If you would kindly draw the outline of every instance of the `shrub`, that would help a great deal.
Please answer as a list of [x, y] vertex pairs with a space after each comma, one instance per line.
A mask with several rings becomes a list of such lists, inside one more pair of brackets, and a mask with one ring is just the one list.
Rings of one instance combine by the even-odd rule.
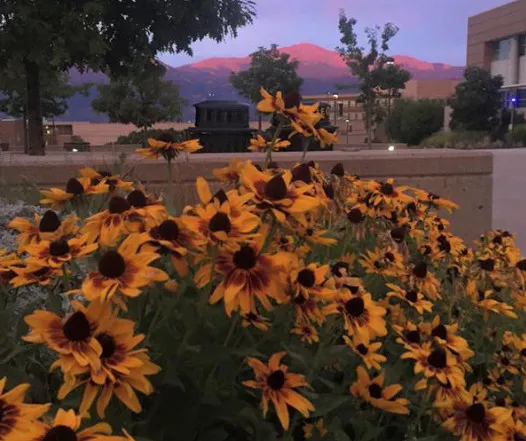
[[422, 141], [421, 146], [427, 148], [442, 148], [465, 149], [471, 149], [492, 148], [501, 145], [497, 142], [492, 142], [488, 133], [484, 132], [466, 131], [453, 131], [451, 132], [439, 132]]
[[117, 139], [115, 143], [121, 145], [146, 145], [148, 138], [158, 138], [161, 134], [166, 133], [170, 133], [175, 136], [180, 136], [183, 132], [172, 129], [163, 130], [157, 129], [151, 129], [146, 131], [135, 131], [131, 132], [127, 135], [121, 136]]
[[515, 126], [513, 130], [512, 137], [513, 143], [522, 146], [526, 146], [526, 124], [520, 124], [516, 126]]
[[[405, 440], [523, 440], [524, 417], [526, 264], [508, 231], [491, 231], [470, 247], [452, 233], [441, 213], [457, 208], [455, 204], [427, 191], [397, 185], [391, 178], [383, 182], [361, 180], [347, 173], [341, 163], [325, 174], [312, 162], [304, 161], [288, 171], [272, 162], [272, 152], [280, 142], [278, 133], [272, 142], [261, 141], [271, 167], [260, 170], [251, 162], [237, 159], [214, 173], [225, 188], [213, 194], [204, 178], [197, 178], [199, 202], [175, 214], [145, 189], [116, 176], [84, 168], [61, 189], [42, 190], [44, 204], [56, 208], [32, 219], [16, 218], [9, 225], [18, 232], [16, 253], [1, 253], [0, 370], [9, 380], [5, 394], [3, 380], [0, 385], [2, 439], [110, 441], [101, 434], [110, 432], [102, 419], [127, 430], [141, 440], [294, 440], [312, 437], [329, 441], [386, 439]], [[199, 150], [198, 141], [172, 142], [157, 140], [139, 152], [146, 157], [164, 157], [169, 170], [177, 154]], [[15, 386], [32, 382], [32, 402], [74, 408], [95, 427], [75, 435], [81, 420], [59, 409], [54, 425], [44, 416], [49, 406], [31, 406], [21, 403], [28, 386]], [[43, 286], [46, 306], [17, 313], [13, 307], [19, 286]], [[319, 115], [310, 107], [295, 113], [297, 128], [307, 135], [330, 139], [312, 127]], [[269, 98], [259, 107], [272, 109], [276, 101]]]
[[390, 135], [393, 139], [399, 142], [411, 145], [416, 145], [420, 144], [422, 140], [430, 136], [434, 133], [442, 129], [444, 124], [444, 106], [442, 102], [434, 100], [421, 100], [417, 101], [411, 100], [398, 100], [395, 104], [391, 114], [387, 122], [387, 128]]

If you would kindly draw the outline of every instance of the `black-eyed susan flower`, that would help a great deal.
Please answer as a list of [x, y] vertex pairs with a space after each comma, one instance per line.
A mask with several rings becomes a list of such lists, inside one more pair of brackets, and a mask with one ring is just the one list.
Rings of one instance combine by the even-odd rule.
[[309, 386], [303, 375], [288, 372], [288, 367], [280, 362], [286, 354], [286, 352], [279, 352], [270, 357], [268, 365], [255, 358], [247, 358], [247, 364], [253, 369], [255, 376], [255, 380], [243, 381], [244, 386], [254, 389], [260, 389], [263, 395], [262, 400], [263, 414], [265, 417], [268, 412], [268, 406], [270, 401], [274, 405], [277, 415], [283, 428], [288, 431], [290, 421], [288, 407], [289, 406], [295, 409], [307, 418], [311, 412], [315, 410], [311, 402], [294, 390], [298, 388]]
[[252, 326], [264, 332], [268, 331], [270, 327], [268, 319], [257, 313], [251, 312], [247, 314], [242, 316], [242, 326], [245, 328]]
[[140, 217], [136, 216], [136, 211], [126, 199], [120, 196], [114, 196], [109, 200], [107, 209], [93, 215], [86, 220], [81, 232], [86, 235], [90, 242], [98, 241], [102, 247], [114, 247], [122, 237], [127, 234], [140, 231], [142, 226], [142, 222]]
[[53, 268], [39, 264], [31, 263], [21, 267], [14, 266], [9, 269], [15, 274], [11, 274], [10, 283], [15, 288], [27, 285], [38, 284], [42, 286], [48, 286], [55, 278], [63, 276], [64, 272], [61, 268]]
[[[224, 250], [218, 254], [214, 266], [216, 272], [223, 278], [214, 290], [209, 300], [210, 304], [215, 304], [223, 300], [226, 313], [230, 317], [232, 312], [240, 310], [241, 314], [257, 313], [256, 299], [267, 310], [273, 309], [269, 299], [279, 300], [283, 298], [283, 277], [281, 273], [282, 259], [280, 255], [261, 254], [261, 244], [255, 242], [245, 244], [235, 251]], [[203, 287], [209, 283], [212, 270], [211, 263], [202, 266], [195, 275], [195, 279], [198, 286]]]
[[117, 250], [109, 250], [102, 255], [98, 262], [98, 270], [89, 274], [82, 284], [81, 290], [85, 297], [90, 300], [100, 299], [104, 301], [108, 299], [118, 302], [122, 308], [126, 305], [116, 296], [121, 295], [125, 297], [136, 297], [140, 295], [142, 289], [156, 282], [164, 282], [168, 280], [168, 275], [163, 271], [149, 265], [159, 258], [159, 254], [149, 250], [138, 250], [142, 244], [139, 235], [129, 235], [121, 244]]
[[455, 386], [463, 381], [464, 373], [457, 363], [455, 357], [446, 349], [439, 347], [434, 348], [430, 343], [425, 343], [419, 348], [412, 347], [400, 357], [403, 359], [411, 359], [415, 360], [414, 372], [417, 374], [423, 373], [424, 377], [428, 378], [435, 377], [441, 382], [445, 384], [449, 381], [451, 385]]
[[33, 223], [28, 219], [20, 217], [15, 218], [8, 224], [8, 228], [16, 230], [19, 233], [16, 239], [19, 252], [23, 252], [26, 246], [36, 244], [43, 240], [54, 241], [64, 237], [71, 236], [77, 233], [79, 227], [77, 226], [78, 218], [75, 216], [70, 216], [61, 221], [59, 217], [55, 211], [48, 210], [41, 216], [35, 213]]
[[419, 291], [431, 300], [436, 300], [441, 298], [440, 289], [440, 283], [435, 274], [430, 270], [430, 266], [425, 261], [420, 261], [412, 264], [404, 279], [414, 289]]
[[64, 264], [86, 256], [94, 252], [99, 246], [93, 243], [88, 243], [88, 237], [85, 235], [78, 237], [74, 237], [69, 239], [63, 238], [52, 241], [41, 241], [37, 244], [25, 246], [25, 250], [30, 256], [25, 260], [29, 264], [40, 265], [44, 267], [57, 268], [61, 268]]
[[226, 183], [237, 183], [239, 180], [243, 170], [247, 163], [249, 163], [252, 161], [243, 161], [238, 158], [234, 158], [230, 161], [229, 165], [223, 168], [214, 169], [213, 172], [214, 176], [221, 182]]
[[364, 344], [360, 339], [356, 337], [352, 339], [347, 336], [342, 336], [345, 342], [353, 351], [357, 355], [361, 358], [367, 369], [374, 369], [380, 372], [381, 368], [381, 363], [385, 363], [388, 359], [383, 355], [378, 353], [382, 346], [382, 342], [369, 342], [368, 344]]
[[306, 299], [313, 297], [319, 300], [328, 301], [332, 299], [336, 293], [333, 281], [330, 277], [330, 267], [327, 265], [320, 265], [316, 263], [311, 263], [307, 265], [297, 260], [297, 257], [291, 253], [289, 262], [286, 262], [288, 275], [289, 287], [289, 292], [294, 298], [300, 296]]
[[24, 398], [29, 388], [29, 384], [21, 384], [9, 391], [5, 390], [7, 381], [6, 377], [0, 378], [0, 440], [5, 441], [25, 441], [32, 438], [37, 433], [37, 428], [36, 421], [46, 413], [51, 405], [45, 404], [41, 405], [24, 403]]
[[487, 441], [502, 440], [505, 432], [505, 422], [511, 418], [512, 410], [501, 407], [490, 407], [480, 402], [475, 402], [472, 396], [468, 393], [451, 402], [438, 403], [439, 407], [444, 407], [450, 411], [452, 415], [441, 425], [447, 430], [460, 438], [461, 441]]
[[102, 350], [100, 343], [94, 338], [97, 333], [109, 327], [114, 317], [110, 305], [97, 301], [92, 302], [86, 307], [73, 300], [72, 305], [75, 312], [65, 317], [61, 317], [49, 311], [38, 310], [23, 319], [30, 326], [30, 333], [22, 338], [28, 342], [40, 344], [44, 343], [52, 350], [60, 354], [72, 356], [69, 364], [63, 364], [63, 370], [67, 373], [73, 368], [75, 363], [82, 367], [91, 366], [100, 369], [100, 357]]
[[298, 321], [295, 325], [290, 332], [300, 337], [301, 341], [311, 344], [319, 342], [319, 337], [317, 329], [309, 322], [305, 321]]
[[526, 441], [526, 425], [522, 419], [515, 417], [507, 420], [504, 423], [505, 428], [503, 441]]
[[303, 427], [303, 431], [304, 433], [305, 439], [311, 439], [314, 435], [316, 431], [322, 439], [330, 432], [324, 427], [324, 418], [320, 418], [310, 423], [305, 423]]
[[256, 138], [250, 139], [250, 144], [247, 150], [254, 152], [265, 152], [271, 149], [275, 151], [278, 151], [282, 149], [285, 149], [291, 145], [290, 141], [278, 139], [274, 142], [266, 140], [263, 136], [257, 134]]
[[124, 181], [119, 175], [115, 175], [107, 171], [97, 171], [89, 167], [86, 167], [79, 170], [80, 177], [86, 178], [86, 177], [91, 179], [91, 184], [95, 186], [96, 185], [102, 184], [106, 186], [106, 192], [113, 193], [118, 190], [127, 191], [133, 191], [134, 187], [132, 182], [128, 181]]
[[512, 306], [502, 301], [497, 300], [496, 295], [493, 289], [478, 289], [478, 285], [476, 280], [469, 280], [466, 285], [466, 292], [471, 302], [483, 312], [486, 320], [488, 319], [490, 313], [498, 315], [503, 315], [515, 319], [518, 317]]
[[262, 211], [270, 210], [279, 222], [284, 223], [288, 214], [295, 217], [315, 208], [319, 205], [319, 199], [305, 195], [313, 186], [307, 185], [298, 188], [292, 185], [292, 175], [288, 171], [274, 176], [259, 171], [256, 167], [251, 164], [247, 164], [243, 170], [241, 181], [249, 191], [253, 193], [253, 199], [258, 209]]
[[420, 189], [412, 188], [411, 190], [415, 195], [418, 201], [434, 208], [439, 209], [444, 209], [450, 213], [455, 209], [458, 209], [458, 205], [433, 193]]
[[422, 323], [420, 326], [426, 334], [431, 336], [431, 337], [437, 345], [442, 346], [450, 350], [454, 354], [458, 354], [464, 361], [470, 358], [474, 355], [474, 352], [470, 350], [469, 345], [466, 339], [459, 335], [458, 336], [459, 326], [457, 322], [450, 325], [441, 323], [440, 315], [436, 315], [431, 323]]
[[20, 258], [14, 253], [9, 253], [5, 250], [0, 250], [0, 286], [9, 283], [16, 275], [12, 268], [21, 264], [22, 262]]
[[362, 295], [356, 296], [345, 290], [340, 290], [334, 301], [325, 307], [323, 311], [326, 315], [337, 314], [341, 314], [344, 320], [344, 327], [350, 337], [356, 336], [366, 344], [371, 340], [377, 337], [381, 337], [387, 335], [387, 330], [384, 317], [386, 313], [386, 309], [378, 305], [371, 297], [369, 293]]
[[145, 190], [143, 186], [140, 186], [132, 191], [126, 196], [126, 200], [135, 211], [134, 215], [132, 216], [135, 220], [139, 219], [146, 229], [161, 222], [169, 215], [165, 207], [162, 203], [162, 201], [156, 198]]
[[379, 409], [392, 413], [404, 415], [409, 413], [408, 405], [409, 401], [404, 398], [395, 398], [403, 389], [401, 385], [395, 384], [384, 387], [384, 372], [372, 379], [363, 367], [359, 366], [357, 369], [357, 381], [349, 388], [352, 395], [360, 398], [366, 402]]
[[91, 178], [81, 177], [79, 178], [71, 178], [67, 183], [65, 189], [53, 188], [46, 190], [40, 190], [41, 193], [44, 198], [39, 202], [43, 205], [50, 205], [54, 208], [59, 209], [66, 203], [69, 201], [77, 201], [85, 195], [103, 194], [107, 192], [107, 188], [104, 184], [100, 183], [96, 185], [92, 185]]
[[386, 285], [390, 290], [387, 294], [387, 298], [397, 298], [401, 300], [406, 304], [413, 308], [421, 315], [425, 312], [432, 312], [433, 304], [429, 301], [425, 299], [423, 294], [417, 291], [411, 290], [406, 290], [399, 286], [391, 283], [387, 283]]
[[136, 153], [147, 159], [156, 159], [162, 156], [166, 161], [171, 161], [177, 157], [181, 152], [192, 153], [204, 148], [200, 145], [199, 139], [194, 139], [183, 141], [178, 141], [174, 139], [158, 139], [148, 138], [148, 147], [136, 150]]
[[398, 251], [391, 247], [371, 251], [367, 251], [365, 255], [359, 261], [360, 263], [368, 274], [378, 274], [387, 277], [399, 277], [404, 273], [405, 269], [402, 256]]
[[260, 88], [262, 99], [257, 105], [257, 110], [262, 113], [283, 113], [285, 109], [285, 102], [283, 98], [282, 92], [278, 91], [275, 96], [266, 91], [264, 88]]
[[38, 424], [36, 434], [25, 439], [29, 441], [123, 441], [127, 441], [127, 437], [115, 436], [110, 436], [112, 432], [111, 426], [105, 423], [100, 423], [79, 431], [82, 421], [81, 416], [76, 414], [73, 410], [66, 411], [60, 408], [56, 414], [53, 423], [49, 425], [44, 423]]
[[425, 331], [421, 325], [422, 324], [416, 324], [409, 320], [408, 320], [403, 316], [400, 324], [392, 324], [392, 328], [399, 337], [396, 340], [396, 342], [404, 346], [408, 350], [410, 350], [421, 347], [424, 342], [430, 337]]

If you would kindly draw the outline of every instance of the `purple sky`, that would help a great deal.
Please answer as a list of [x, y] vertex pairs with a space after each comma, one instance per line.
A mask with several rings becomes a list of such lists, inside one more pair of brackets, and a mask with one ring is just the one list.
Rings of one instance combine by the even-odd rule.
[[220, 44], [206, 40], [193, 45], [194, 59], [184, 54], [166, 55], [161, 58], [170, 65], [177, 66], [216, 56], [244, 56], [261, 46], [268, 46], [272, 43], [286, 46], [302, 42], [309, 42], [331, 49], [338, 45], [339, 39], [337, 24], [339, 8], [344, 8], [348, 16], [352, 16], [358, 19], [358, 29], [391, 21], [400, 27], [400, 32], [391, 44], [391, 53], [412, 56], [426, 61], [441, 62], [457, 65], [465, 65], [467, 17], [507, 3], [511, 0], [256, 0], [257, 8], [257, 16], [253, 25], [242, 29], [236, 39], [229, 38], [226, 42]]

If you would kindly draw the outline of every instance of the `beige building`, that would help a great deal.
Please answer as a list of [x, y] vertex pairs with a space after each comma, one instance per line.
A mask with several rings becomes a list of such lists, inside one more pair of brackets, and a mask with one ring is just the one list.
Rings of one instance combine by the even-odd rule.
[[526, 107], [526, 0], [517, 0], [508, 4], [479, 14], [469, 18], [468, 25], [467, 65], [485, 68], [495, 75], [501, 75], [504, 80], [504, 98], [507, 106]]
[[[338, 130], [341, 142], [347, 144], [361, 144], [365, 142], [366, 136], [363, 107], [357, 101], [358, 93], [344, 94], [336, 94], [307, 95], [303, 97], [304, 100], [328, 103], [331, 107], [328, 111], [330, 121], [339, 128]], [[454, 80], [411, 80], [406, 83], [406, 87], [402, 92], [402, 98], [413, 99], [441, 99], [445, 100], [454, 95], [455, 88], [460, 81]], [[376, 140], [385, 138], [382, 125], [376, 128], [375, 135]], [[388, 99], [380, 99], [381, 104], [388, 107]]]

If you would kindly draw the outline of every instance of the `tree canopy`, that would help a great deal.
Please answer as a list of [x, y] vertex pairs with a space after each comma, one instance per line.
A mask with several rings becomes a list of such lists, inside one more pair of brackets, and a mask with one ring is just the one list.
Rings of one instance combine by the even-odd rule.
[[293, 92], [299, 92], [304, 80], [298, 75], [297, 70], [299, 63], [297, 60], [290, 60], [290, 55], [279, 51], [277, 44], [272, 44], [270, 48], [261, 47], [255, 52], [250, 55], [251, 60], [250, 65], [246, 70], [236, 73], [233, 72], [230, 77], [230, 81], [233, 86], [242, 96], [248, 98], [252, 103], [256, 103], [261, 99], [260, 88], [265, 88], [269, 93], [274, 94], [280, 90], [284, 93]]
[[236, 35], [238, 28], [250, 23], [255, 15], [254, 4], [251, 0], [153, 0], [147, 2], [131, 0], [78, 0], [74, 1], [54, 0], [0, 0], [0, 66], [15, 62], [24, 66], [28, 101], [28, 119], [31, 154], [43, 154], [44, 145], [42, 129], [41, 98], [41, 72], [44, 68], [64, 72], [75, 66], [82, 71], [91, 68], [113, 75], [126, 75], [129, 66], [141, 59], [148, 60], [160, 52], [172, 52], [185, 51], [191, 54], [191, 43], [207, 37], [220, 41], [228, 34]]
[[366, 129], [369, 147], [371, 147], [373, 126], [385, 112], [377, 99], [386, 95], [389, 99], [399, 96], [399, 90], [405, 87], [405, 83], [410, 79], [410, 73], [392, 63], [392, 58], [387, 55], [390, 40], [395, 37], [399, 29], [395, 24], [388, 23], [383, 26], [367, 27], [365, 31], [368, 49], [360, 46], [356, 31], [357, 20], [353, 18], [348, 18], [342, 9], [339, 18], [339, 28], [342, 46], [336, 48], [354, 76], [358, 79], [360, 94], [358, 100], [364, 107]]
[[137, 66], [126, 75], [111, 79], [109, 84], [102, 84], [97, 86], [99, 96], [92, 101], [92, 106], [95, 111], [107, 114], [111, 122], [135, 125], [139, 129], [145, 130], [162, 121], [174, 121], [181, 117], [181, 106], [183, 101], [179, 93], [179, 87], [172, 82], [163, 80], [165, 69], [162, 65], [149, 63], [145, 65]]
[[475, 131], [484, 131], [489, 132], [495, 129], [499, 124], [498, 114], [502, 106], [502, 96], [500, 91], [503, 84], [503, 78], [500, 76], [493, 76], [486, 70], [476, 67], [468, 67], [464, 73], [464, 81], [457, 85], [454, 98], [451, 103], [452, 113], [451, 128]]

